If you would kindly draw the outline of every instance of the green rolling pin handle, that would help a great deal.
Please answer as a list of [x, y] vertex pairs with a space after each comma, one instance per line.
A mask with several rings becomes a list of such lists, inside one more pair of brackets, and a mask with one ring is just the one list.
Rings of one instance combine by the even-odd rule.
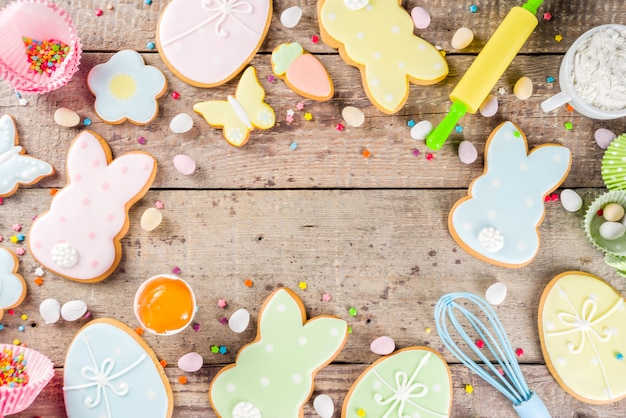
[[433, 150], [439, 150], [443, 145], [452, 131], [455, 127], [460, 119], [464, 116], [467, 111], [467, 106], [460, 102], [453, 102], [448, 113], [436, 128], [426, 137], [426, 145]]
[[521, 7], [532, 13], [533, 15], [536, 14], [538, 9], [542, 4], [544, 0], [529, 0]]

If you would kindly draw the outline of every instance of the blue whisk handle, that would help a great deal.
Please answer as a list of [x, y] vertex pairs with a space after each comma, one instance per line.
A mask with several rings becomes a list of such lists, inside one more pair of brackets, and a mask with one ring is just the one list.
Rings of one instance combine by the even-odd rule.
[[520, 418], [551, 418], [550, 413], [541, 399], [538, 395], [531, 391], [530, 397], [528, 400], [521, 403], [513, 406]]

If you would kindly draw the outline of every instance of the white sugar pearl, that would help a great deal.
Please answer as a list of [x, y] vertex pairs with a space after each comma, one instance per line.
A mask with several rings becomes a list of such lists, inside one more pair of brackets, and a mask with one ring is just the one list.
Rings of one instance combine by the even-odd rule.
[[87, 311], [87, 307], [86, 303], [80, 300], [73, 300], [75, 301], [70, 301], [64, 304], [61, 308], [61, 315], [65, 321], [74, 321], [82, 317]]
[[331, 397], [325, 394], [319, 394], [314, 400], [313, 404], [314, 408], [318, 415], [322, 418], [332, 418], [334, 414], [334, 403]]
[[582, 207], [583, 201], [579, 194], [573, 190], [569, 189], [564, 189], [560, 195], [560, 200], [563, 208], [569, 212], [575, 212], [579, 211]]
[[67, 243], [57, 243], [52, 249], [50, 253], [51, 258], [54, 263], [59, 267], [64, 268], [70, 268], [77, 264], [79, 260], [79, 255], [77, 251], [74, 247]]
[[47, 299], [41, 302], [39, 309], [40, 314], [46, 324], [51, 324], [56, 323], [60, 319], [61, 313], [61, 307], [59, 302], [55, 299]]
[[507, 294], [507, 287], [504, 283], [496, 282], [489, 287], [486, 291], [485, 295], [485, 299], [492, 305], [500, 305], [504, 300]]
[[242, 308], [233, 313], [229, 320], [228, 324], [231, 330], [236, 333], [240, 333], [244, 332], [247, 328], [249, 324], [250, 320], [250, 313], [246, 309]]
[[295, 27], [299, 22], [303, 14], [302, 9], [298, 6], [294, 6], [287, 9], [282, 12], [280, 18], [281, 24], [285, 27], [290, 29]]
[[433, 128], [431, 121], [424, 120], [419, 122], [411, 128], [410, 134], [413, 139], [418, 140], [425, 140], [432, 130]]

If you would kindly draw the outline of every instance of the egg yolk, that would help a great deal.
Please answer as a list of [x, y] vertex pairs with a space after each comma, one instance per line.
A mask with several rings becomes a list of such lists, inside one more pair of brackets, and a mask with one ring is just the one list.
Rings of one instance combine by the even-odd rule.
[[193, 315], [193, 311], [195, 308], [193, 296], [189, 287], [181, 280], [162, 277], [154, 279], [146, 283], [136, 301], [138, 317], [145, 327], [159, 334], [165, 333], [169, 331], [175, 331], [188, 325]]

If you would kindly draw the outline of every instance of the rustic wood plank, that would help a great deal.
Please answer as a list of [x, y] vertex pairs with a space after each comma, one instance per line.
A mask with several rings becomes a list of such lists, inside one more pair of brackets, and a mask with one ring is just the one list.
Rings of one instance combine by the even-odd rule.
[[[492, 387], [461, 365], [450, 365], [453, 384], [453, 405], [451, 417], [456, 418], [485, 417], [512, 418], [517, 417], [509, 401]], [[602, 406], [584, 404], [570, 396], [560, 388], [544, 365], [522, 365], [522, 371], [530, 388], [541, 397], [554, 418], [622, 418], [626, 409], [626, 400]], [[185, 386], [178, 383], [178, 377], [182, 374], [177, 368], [167, 367], [166, 372], [171, 383], [174, 395], [174, 418], [216, 417], [208, 402], [208, 391], [211, 380], [219, 370], [221, 366], [212, 366], [204, 368], [193, 374], [187, 374], [188, 382]], [[319, 418], [312, 406], [313, 400], [318, 394], [326, 394], [332, 397], [335, 404], [335, 417], [339, 416], [342, 404], [349, 388], [367, 366], [360, 364], [331, 364], [320, 371], [315, 380], [315, 391], [311, 399], [305, 404], [304, 418]], [[15, 418], [30, 418], [36, 415], [48, 418], [60, 418], [65, 416], [62, 394], [62, 371], [57, 369], [57, 374], [29, 409], [20, 414], [14, 415]], [[465, 392], [465, 384], [472, 384], [474, 391], [471, 395]]]
[[[210, 127], [192, 108], [198, 101], [223, 99], [235, 90], [235, 82], [209, 90], [188, 86], [173, 76], [155, 53], [143, 55], [147, 62], [164, 70], [170, 85], [168, 92], [175, 90], [182, 94], [178, 102], [167, 96], [160, 99], [160, 113], [156, 120], [145, 128], [131, 124], [109, 125], [102, 123], [93, 110], [93, 97], [88, 91], [85, 79], [90, 68], [109, 59], [112, 54], [86, 54], [81, 69], [66, 87], [39, 97], [30, 97], [29, 106], [21, 107], [6, 85], [0, 87], [0, 112], [14, 115], [22, 143], [31, 155], [44, 157], [57, 168], [58, 174], [39, 183], [43, 187], [59, 187], [65, 184], [65, 157], [71, 140], [80, 132], [80, 128], [62, 128], [54, 123], [53, 114], [58, 107], [67, 107], [94, 121], [90, 129], [107, 139], [115, 156], [130, 150], [144, 150], [155, 155], [160, 165], [155, 187], [188, 189], [333, 188], [452, 188], [467, 187], [470, 181], [482, 173], [482, 158], [470, 165], [461, 164], [455, 150], [462, 139], [473, 141], [482, 156], [486, 139], [494, 128], [506, 119], [518, 123], [527, 136], [530, 148], [546, 142], [560, 143], [569, 147], [573, 155], [572, 168], [564, 187], [603, 187], [599, 169], [603, 152], [594, 141], [593, 132], [602, 126], [619, 133], [624, 130], [624, 118], [612, 121], [594, 121], [563, 108], [546, 115], [540, 110], [540, 102], [559, 91], [557, 84], [544, 81], [547, 75], [557, 76], [560, 56], [517, 57], [493, 91], [503, 88], [507, 93], [499, 96], [500, 110], [495, 117], [485, 118], [478, 114], [466, 116], [461, 123], [465, 129], [462, 134], [453, 134], [444, 148], [436, 153], [433, 162], [424, 158], [428, 150], [423, 141], [412, 140], [406, 121], [426, 119], [438, 124], [449, 107], [448, 94], [472, 61], [472, 57], [460, 56], [450, 57], [451, 74], [445, 81], [435, 86], [412, 86], [408, 104], [398, 115], [384, 115], [369, 103], [362, 88], [358, 71], [346, 65], [336, 56], [319, 56], [331, 71], [336, 87], [336, 98], [326, 103], [304, 102], [315, 120], [307, 122], [295, 105], [300, 99], [279, 80], [270, 85], [265, 78], [271, 72], [268, 57], [258, 56], [253, 62], [267, 91], [266, 101], [275, 108], [278, 124], [270, 130], [253, 132], [249, 143], [240, 149], [231, 146], [223, 139], [221, 131]], [[360, 107], [367, 117], [363, 127], [338, 131], [335, 126], [342, 121], [341, 110], [348, 105]], [[193, 114], [195, 127], [187, 134], [173, 134], [169, 129], [169, 121], [181, 111]], [[199, 168], [193, 176], [184, 176], [175, 170], [171, 161], [179, 152], [194, 156]], [[528, 101], [520, 101], [513, 96], [513, 84], [524, 74], [535, 81], [535, 94]], [[295, 109], [296, 119], [291, 125], [285, 122], [287, 109]], [[366, 148], [374, 155], [366, 160], [360, 153]], [[574, 129], [569, 131], [562, 126], [567, 121], [574, 123]], [[140, 135], [148, 140], [142, 147], [136, 140]], [[291, 142], [297, 142], [298, 149], [290, 150]], [[416, 158], [411, 149], [417, 149], [422, 153]]]

